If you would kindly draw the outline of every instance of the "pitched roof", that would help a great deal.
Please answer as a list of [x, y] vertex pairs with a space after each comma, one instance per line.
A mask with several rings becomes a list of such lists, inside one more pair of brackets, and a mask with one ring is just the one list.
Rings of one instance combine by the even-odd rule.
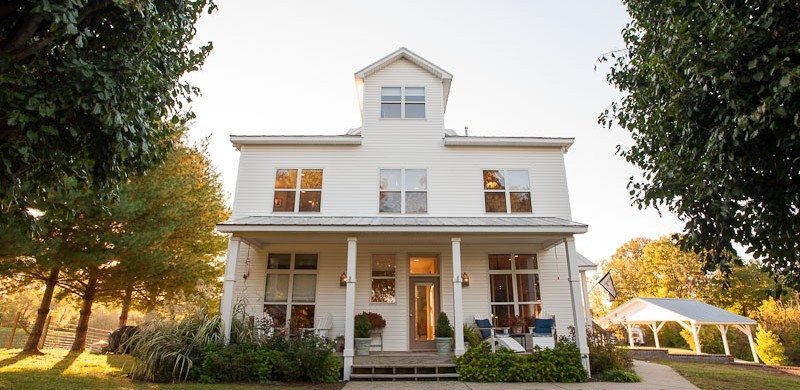
[[634, 298], [613, 310], [598, 320], [601, 325], [606, 326], [611, 324], [632, 323], [649, 323], [665, 321], [686, 321], [698, 324], [726, 324], [755, 325], [757, 321], [708, 304], [697, 300], [672, 298]]
[[590, 260], [581, 254], [577, 252], [576, 251], [578, 265], [579, 269], [584, 270], [594, 270], [597, 268], [597, 264], [594, 263]]

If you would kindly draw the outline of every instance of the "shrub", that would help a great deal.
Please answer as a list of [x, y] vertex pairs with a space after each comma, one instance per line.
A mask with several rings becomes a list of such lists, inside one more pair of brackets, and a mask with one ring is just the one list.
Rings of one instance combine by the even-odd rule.
[[371, 338], [370, 334], [372, 327], [372, 325], [367, 316], [362, 314], [360, 314], [355, 316], [354, 325], [354, 336], [357, 338]]
[[439, 316], [435, 330], [435, 336], [441, 338], [453, 338], [454, 330], [450, 323], [449, 319], [445, 312], [440, 312]]
[[374, 330], [383, 328], [386, 326], [386, 322], [382, 315], [378, 313], [370, 312], [362, 312], [359, 316], [366, 316], [369, 320], [371, 324], [371, 329]]
[[597, 375], [609, 370], [623, 370], [632, 368], [633, 361], [628, 350], [615, 345], [611, 341], [611, 333], [606, 331], [596, 325], [593, 330], [587, 335], [587, 339], [590, 352], [589, 356], [590, 360], [590, 366], [594, 374]]
[[626, 383], [635, 382], [641, 382], [641, 377], [637, 373], [631, 370], [623, 369], [611, 369], [604, 371], [596, 377], [601, 381], [610, 382]]
[[204, 358], [198, 374], [199, 380], [204, 383], [227, 382], [268, 382], [272, 376], [273, 363], [281, 358], [281, 352], [266, 349], [255, 345], [245, 344], [235, 344], [220, 348], [211, 348], [204, 354]]
[[482, 340], [479, 333], [477, 329], [470, 326], [464, 323], [463, 329], [464, 341], [469, 344], [469, 348], [474, 347], [482, 343]]
[[461, 357], [456, 358], [456, 365], [460, 380], [474, 382], [586, 382], [588, 376], [581, 363], [581, 357], [578, 349], [573, 343], [561, 343], [552, 349], [541, 349], [537, 347], [529, 355], [521, 355], [502, 348], [493, 354], [488, 343], [481, 343], [471, 348]]
[[756, 347], [757, 353], [763, 362], [768, 365], [785, 365], [789, 363], [785, 353], [785, 349], [779, 337], [770, 331], [765, 329], [759, 324], [756, 334]]

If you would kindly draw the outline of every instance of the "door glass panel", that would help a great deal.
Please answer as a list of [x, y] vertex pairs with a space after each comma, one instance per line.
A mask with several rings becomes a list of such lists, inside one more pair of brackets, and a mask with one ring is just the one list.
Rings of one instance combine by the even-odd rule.
[[415, 275], [433, 275], [438, 274], [437, 265], [437, 257], [410, 256], [410, 274]]
[[435, 316], [436, 312], [435, 303], [435, 287], [433, 283], [414, 283], [415, 296], [414, 315], [414, 336], [416, 341], [425, 341], [434, 340], [435, 336]]

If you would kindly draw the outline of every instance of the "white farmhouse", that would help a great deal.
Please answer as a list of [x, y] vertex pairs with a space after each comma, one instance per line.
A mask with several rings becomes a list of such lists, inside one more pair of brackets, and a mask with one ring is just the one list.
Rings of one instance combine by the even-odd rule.
[[460, 136], [443, 125], [453, 75], [403, 47], [354, 74], [363, 125], [340, 136], [231, 136], [232, 145], [241, 152], [232, 218], [218, 225], [218, 231], [230, 234], [221, 311], [229, 333], [233, 305], [243, 301], [250, 316], [268, 315], [278, 324], [293, 328], [312, 327], [323, 317], [332, 319], [329, 337], [344, 335], [345, 380], [350, 377], [354, 352], [354, 315], [364, 311], [380, 313], [388, 322], [378, 343], [383, 351], [433, 351], [436, 319], [440, 312], [446, 313], [455, 327], [455, 355], [464, 353], [463, 324], [474, 325], [475, 318], [494, 318], [496, 327], [505, 325], [510, 317], [554, 317], [558, 335], [568, 335], [573, 326], [588, 369], [586, 288], [580, 275], [595, 266], [576, 252], [573, 236], [587, 232], [587, 225], [572, 221], [564, 160], [573, 138]]

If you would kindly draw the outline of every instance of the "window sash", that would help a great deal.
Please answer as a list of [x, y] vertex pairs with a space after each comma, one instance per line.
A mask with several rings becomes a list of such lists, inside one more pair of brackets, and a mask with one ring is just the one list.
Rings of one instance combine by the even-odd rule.
[[[273, 193], [273, 212], [287, 213], [310, 212], [316, 213], [321, 212], [322, 196], [324, 181], [324, 169], [320, 168], [277, 168]], [[289, 176], [294, 178], [294, 187], [290, 188], [278, 186], [278, 176], [281, 171], [288, 171]], [[315, 174], [319, 173], [319, 188], [312, 187], [308, 180], [304, 180], [304, 176], [306, 172]], [[282, 210], [277, 208], [278, 193], [287, 193], [285, 200], [286, 204], [291, 206], [291, 210]], [[304, 200], [306, 204], [302, 204]], [[280, 208], [288, 208], [284, 206]]]
[[[381, 102], [380, 118], [385, 119], [424, 119], [427, 117], [426, 104], [426, 87], [422, 86], [402, 86], [404, 87], [381, 86], [380, 104]], [[422, 108], [417, 112], [421, 115], [409, 115], [406, 109], [408, 105], [414, 105], [414, 108]], [[400, 107], [399, 113], [395, 113], [396, 105]], [[399, 92], [399, 96], [393, 93]]]
[[[378, 212], [388, 214], [428, 214], [428, 168], [379, 168], [378, 195]], [[411, 210], [407, 207], [409, 195], [416, 199], [424, 199], [424, 202], [419, 202], [420, 206], [418, 209]], [[390, 209], [391, 204], [383, 202], [391, 200], [396, 204], [397, 199], [389, 199], [399, 197], [399, 210]], [[412, 177], [417, 180], [417, 187], [409, 186], [409, 172], [413, 172]], [[386, 175], [386, 180], [384, 180], [384, 172]], [[396, 182], [399, 177], [399, 183]]]
[[[285, 320], [283, 324], [275, 324], [290, 330], [292, 315], [295, 311], [294, 307], [309, 306], [315, 309], [316, 303], [316, 298], [319, 292], [319, 278], [318, 274], [319, 264], [319, 255], [312, 253], [289, 253], [290, 259], [290, 263], [289, 268], [268, 268], [266, 271], [266, 279], [264, 287], [263, 302], [263, 306], [265, 313], [268, 307], [283, 307], [285, 310]], [[279, 276], [282, 275], [288, 276], [287, 296], [285, 300], [267, 300], [268, 284], [271, 275]], [[313, 297], [311, 301], [302, 301], [294, 299], [295, 287], [294, 278], [299, 275], [313, 276], [314, 280], [313, 284], [314, 292]], [[296, 258], [298, 254], [304, 256], [316, 256], [317, 261], [315, 269], [296, 268]], [[285, 255], [288, 253], [268, 253], [267, 258], [274, 255]]]
[[[530, 183], [530, 171], [527, 169], [482, 169], [482, 186], [484, 194], [484, 209], [486, 213], [532, 213], [532, 186]], [[498, 207], [498, 211], [490, 211], [489, 204], [490, 206], [489, 197], [498, 200], [496, 195], [489, 196], [489, 194], [503, 194], [505, 207]], [[491, 174], [490, 172], [496, 172], [496, 179], [497, 187], [487, 188], [487, 180]], [[515, 198], [524, 197], [523, 194], [527, 194], [527, 204], [512, 201], [512, 194], [516, 194]], [[523, 170], [527, 179], [527, 184], [523, 183], [520, 188], [519, 180]], [[513, 174], [514, 179], [510, 178]]]
[[[539, 276], [538, 261], [538, 257], [536, 254], [524, 253], [492, 253], [487, 256], [487, 269], [492, 257], [499, 259], [510, 259], [510, 268], [502, 269], [489, 269], [490, 309], [493, 314], [495, 311], [494, 306], [513, 306], [513, 315], [517, 316], [522, 314], [521, 306], [530, 305], [541, 308], [541, 281]], [[508, 293], [512, 296], [510, 301], [494, 301], [495, 295], [494, 286], [491, 278], [495, 275], [505, 275], [510, 276], [512, 288]], [[530, 295], [534, 296], [537, 300], [522, 301], [520, 298], [519, 275], [534, 275], [535, 281]], [[517, 268], [518, 256], [530, 256], [537, 268], [531, 268], [523, 269]]]
[[[395, 304], [397, 301], [397, 257], [393, 254], [372, 254], [370, 263], [371, 267], [370, 299], [370, 303], [389, 304]], [[391, 290], [393, 290], [391, 295], [376, 294], [375, 289], [377, 281], [391, 281]], [[382, 261], [387, 262], [388, 268], [387, 270], [379, 270], [377, 275], [376, 272], [376, 259], [378, 262]], [[380, 282], [379, 285], [383, 285], [383, 282]], [[386, 285], [388, 288], [389, 284]]]

